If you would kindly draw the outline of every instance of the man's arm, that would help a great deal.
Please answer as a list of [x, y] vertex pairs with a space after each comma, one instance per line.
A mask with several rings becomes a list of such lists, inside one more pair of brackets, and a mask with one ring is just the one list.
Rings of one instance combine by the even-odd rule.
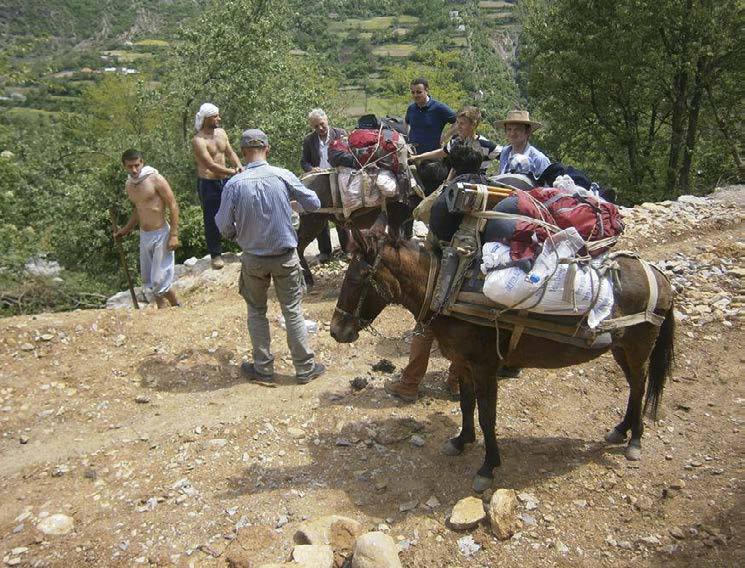
[[242, 163], [237, 155], [234, 151], [226, 134], [225, 135], [226, 149], [228, 156], [230, 160], [236, 167], [236, 174], [243, 171]]
[[192, 140], [192, 146], [195, 157], [199, 165], [208, 170], [224, 177], [228, 177], [237, 173], [237, 169], [230, 169], [215, 162], [209, 153], [207, 148], [206, 141], [195, 136]]
[[445, 133], [441, 135], [440, 142], [442, 144], [458, 132], [455, 123], [457, 117], [457, 113], [451, 108], [443, 103], [442, 104], [442, 108], [444, 120], [445, 124], [453, 124]]
[[234, 184], [232, 180], [225, 185], [222, 195], [220, 206], [215, 218], [216, 225], [222, 236], [228, 239], [232, 239], [236, 234], [236, 230], [234, 222], [233, 197], [233, 193]]
[[311, 153], [312, 135], [304, 137], [303, 143], [303, 147], [301, 161], [301, 167], [304, 172], [308, 172], [312, 170], [314, 166], [311, 162], [312, 158]]
[[162, 175], [158, 175], [156, 181], [155, 187], [156, 191], [170, 212], [170, 231], [168, 243], [168, 250], [174, 250], [180, 247], [179, 237], [179, 230], [180, 210], [172, 190], [168, 182]]
[[282, 176], [287, 186], [291, 199], [296, 201], [302, 206], [305, 211], [310, 212], [314, 211], [320, 208], [321, 204], [319, 199], [316, 193], [305, 186], [300, 181], [295, 175], [286, 170], [286, 174]]
[[139, 220], [137, 210], [135, 209], [129, 220], [127, 224], [114, 233], [114, 238], [120, 238], [125, 236], [130, 233], [133, 228], [137, 225]]

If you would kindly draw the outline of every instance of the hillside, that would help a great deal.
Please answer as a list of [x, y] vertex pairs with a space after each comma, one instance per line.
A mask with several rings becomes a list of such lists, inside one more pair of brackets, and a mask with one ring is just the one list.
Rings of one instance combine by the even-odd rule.
[[[526, 370], [520, 380], [502, 382], [497, 423], [503, 462], [493, 488], [514, 488], [521, 496], [519, 532], [506, 542], [497, 541], [485, 525], [466, 532], [452, 531], [446, 523], [455, 502], [470, 494], [471, 476], [483, 459], [480, 444], [456, 459], [439, 454], [440, 443], [458, 430], [459, 406], [448, 399], [442, 378], [448, 363], [435, 354], [420, 401], [404, 406], [383, 392], [385, 372], [371, 370], [384, 357], [399, 368], [406, 363], [413, 317], [397, 306], [386, 309], [374, 326], [382, 335], [363, 334], [355, 345], [336, 344], [327, 331], [345, 266], [337, 263], [316, 270], [317, 286], [304, 302], [308, 317], [321, 323], [311, 342], [330, 372], [306, 387], [294, 385], [275, 300], [269, 309], [280, 382], [274, 389], [242, 381], [237, 366], [249, 356], [244, 305], [236, 290], [236, 265], [195, 278], [183, 290], [183, 309], [99, 310], [9, 318], [0, 321], [0, 403], [3, 435], [0, 441], [0, 482], [4, 488], [0, 513], [0, 552], [7, 566], [256, 566], [287, 561], [293, 548], [293, 535], [305, 523], [333, 513], [357, 520], [365, 530], [380, 530], [394, 537], [405, 567], [456, 566], [736, 566], [745, 553], [744, 455], [742, 441], [745, 395], [743, 346], [745, 186], [717, 191], [709, 198], [686, 197], [674, 202], [649, 203], [623, 211], [628, 231], [616, 248], [634, 250], [666, 269], [677, 291], [677, 367], [663, 397], [659, 423], [647, 423], [642, 462], [626, 462], [621, 448], [605, 446], [601, 434], [621, 416], [627, 391], [621, 371], [607, 354], [593, 363], [552, 371]], [[66, 515], [75, 525], [64, 535], [43, 534], [40, 530], [54, 514]], [[354, 377], [366, 377], [368, 386], [357, 392], [349, 386]]]

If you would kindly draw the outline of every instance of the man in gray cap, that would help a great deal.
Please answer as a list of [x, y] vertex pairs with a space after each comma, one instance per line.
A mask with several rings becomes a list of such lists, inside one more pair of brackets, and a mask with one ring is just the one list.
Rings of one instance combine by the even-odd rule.
[[314, 352], [309, 348], [302, 303], [302, 271], [296, 250], [297, 237], [292, 225], [290, 200], [298, 201], [306, 211], [316, 211], [320, 206], [320, 201], [314, 192], [306, 188], [294, 174], [287, 170], [269, 165], [266, 160], [270, 148], [267, 135], [259, 129], [248, 129], [242, 133], [241, 150], [245, 163], [243, 171], [232, 177], [224, 187], [221, 204], [214, 221], [225, 238], [234, 238], [242, 248], [242, 267], [239, 283], [239, 290], [247, 304], [249, 334], [252, 345], [253, 362], [243, 362], [241, 372], [251, 381], [274, 382], [273, 357], [270, 348], [270, 331], [267, 316], [267, 292], [272, 279], [286, 324], [287, 341], [292, 357], [298, 383], [305, 384], [324, 373], [325, 365], [314, 361]]

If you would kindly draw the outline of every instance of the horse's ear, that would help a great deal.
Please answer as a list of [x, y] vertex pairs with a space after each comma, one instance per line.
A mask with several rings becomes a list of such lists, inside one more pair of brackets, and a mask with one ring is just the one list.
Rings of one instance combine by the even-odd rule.
[[369, 231], [371, 235], [377, 238], [381, 238], [385, 235], [388, 224], [388, 217], [386, 211], [381, 211], [381, 212], [377, 219]]

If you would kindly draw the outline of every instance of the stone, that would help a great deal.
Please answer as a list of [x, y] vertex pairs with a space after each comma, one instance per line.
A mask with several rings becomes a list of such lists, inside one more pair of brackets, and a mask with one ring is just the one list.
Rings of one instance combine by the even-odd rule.
[[306, 435], [305, 431], [299, 428], [291, 427], [290, 426], [287, 430], [288, 435], [292, 438], [295, 439], [301, 439], [305, 437]]
[[427, 500], [425, 504], [428, 508], [433, 509], [439, 507], [441, 503], [440, 502], [437, 498], [436, 496], [432, 496]]
[[460, 551], [463, 556], [469, 557], [473, 555], [480, 550], [481, 546], [474, 541], [473, 536], [469, 535], [459, 538], [457, 542]]
[[309, 568], [334, 568], [334, 553], [332, 548], [327, 545], [296, 545], [293, 550], [292, 555], [292, 559], [296, 562]]
[[20, 345], [20, 349], [23, 351], [32, 351], [34, 350], [34, 346], [30, 343], [27, 342]]
[[74, 527], [74, 519], [64, 514], [53, 514], [41, 520], [37, 526], [38, 530], [47, 535], [65, 535], [72, 531]]
[[398, 549], [393, 539], [389, 536], [382, 532], [377, 531], [365, 533], [358, 537], [354, 545], [352, 564], [352, 568], [403, 568], [398, 556]]
[[491, 528], [494, 535], [500, 540], [507, 540], [513, 536], [518, 527], [517, 508], [518, 504], [515, 491], [511, 489], [499, 489], [492, 495], [487, 512]]
[[418, 447], [423, 447], [425, 444], [425, 439], [418, 435], [414, 435], [410, 438], [410, 442], [413, 446]]
[[337, 556], [348, 556], [354, 546], [356, 538], [364, 532], [363, 526], [357, 521], [347, 517], [335, 515], [331, 515], [314, 519], [300, 525], [292, 537], [295, 544], [322, 545], [330, 545]]
[[470, 496], [460, 500], [454, 507], [450, 516], [449, 523], [452, 528], [458, 530], [467, 530], [476, 527], [486, 516], [482, 500], [479, 498]]
[[140, 394], [142, 395], [138, 395], [135, 399], [135, 402], [139, 404], [145, 404], [149, 403], [151, 399], [148, 396]]
[[538, 499], [532, 494], [528, 493], [521, 493], [516, 496], [524, 505], [527, 510], [533, 510], [537, 508], [539, 503]]
[[399, 507], [399, 512], [404, 512], [411, 511], [415, 509], [416, 509], [419, 504], [418, 500], [412, 500], [400, 504]]
[[669, 530], [670, 535], [676, 539], [681, 540], [685, 539], [685, 534], [681, 528], [676, 526], [675, 527], [671, 527]]

